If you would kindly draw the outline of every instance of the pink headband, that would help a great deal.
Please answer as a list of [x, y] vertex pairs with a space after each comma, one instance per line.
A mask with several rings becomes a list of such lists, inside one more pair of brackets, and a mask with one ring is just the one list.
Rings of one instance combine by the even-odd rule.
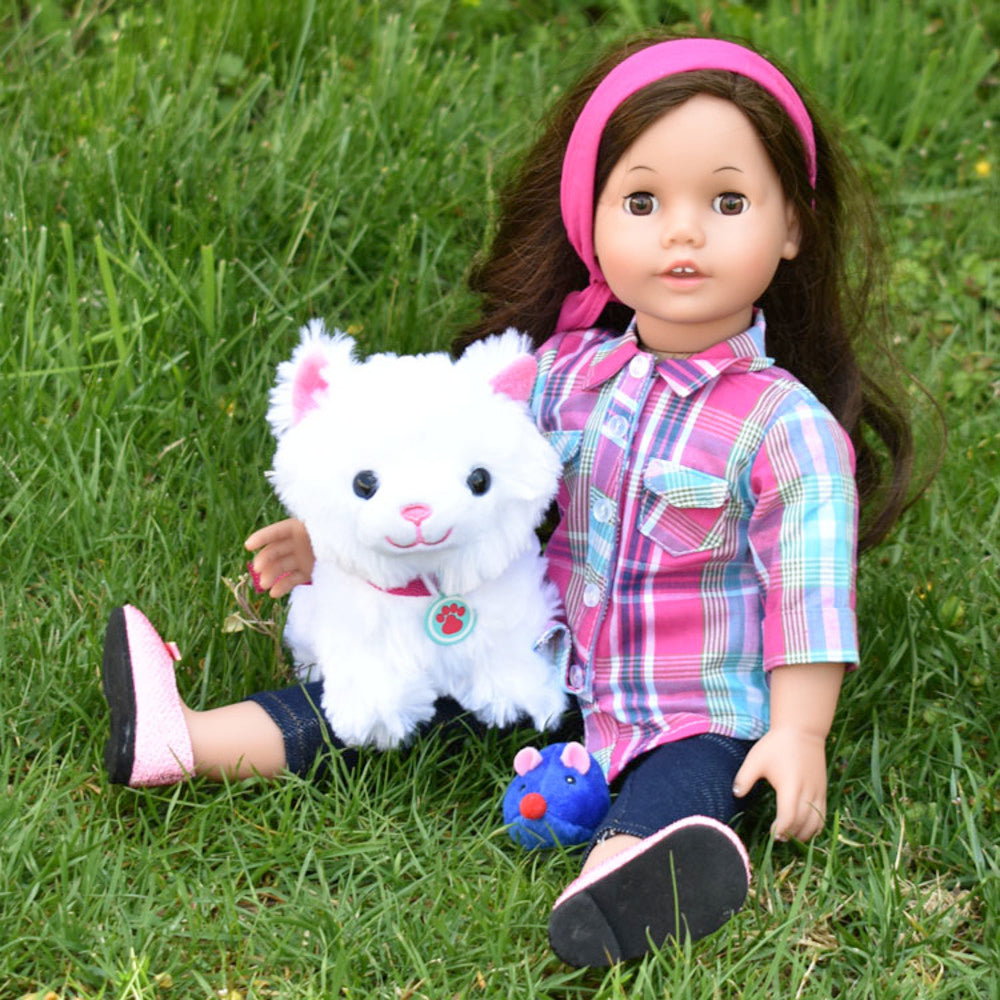
[[780, 103], [796, 127], [806, 148], [810, 185], [816, 189], [816, 149], [812, 123], [803, 102], [787, 78], [774, 66], [760, 55], [737, 44], [716, 39], [692, 38], [667, 41], [640, 50], [617, 65], [594, 90], [576, 121], [564, 156], [561, 183], [561, 207], [563, 220], [570, 242], [589, 270], [590, 282], [587, 288], [566, 296], [556, 326], [557, 331], [589, 327], [596, 321], [604, 307], [613, 297], [595, 258], [593, 244], [593, 215], [594, 185], [598, 148], [606, 123], [622, 102], [647, 85], [675, 74], [708, 69], [735, 72], [758, 83]]

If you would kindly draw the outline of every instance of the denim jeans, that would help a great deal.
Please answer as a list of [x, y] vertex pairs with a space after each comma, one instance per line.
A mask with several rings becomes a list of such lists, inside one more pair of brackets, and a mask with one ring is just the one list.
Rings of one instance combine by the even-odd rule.
[[[593, 837], [591, 845], [618, 832], [645, 838], [678, 820], [694, 815], [705, 815], [728, 824], [745, 806], [732, 795], [732, 781], [753, 743], [714, 734], [704, 734], [658, 747], [633, 762], [616, 782], [613, 791], [617, 791], [609, 811]], [[321, 709], [322, 682], [309, 683], [253, 694], [249, 699], [261, 705], [279, 728], [283, 738], [288, 771], [301, 776], [326, 768], [333, 756], [339, 754], [341, 765], [353, 770], [358, 760], [358, 750], [345, 746], [330, 727]], [[486, 726], [467, 713], [454, 699], [438, 698], [434, 717], [419, 727], [418, 737], [433, 734], [444, 739], [485, 732]], [[560, 731], [545, 736], [548, 741], [581, 739], [582, 727], [579, 711], [574, 708], [568, 709]]]
[[[339, 755], [342, 766], [352, 770], [358, 762], [358, 751], [345, 745], [331, 729], [321, 709], [322, 682], [310, 682], [281, 689], [255, 693], [247, 699], [260, 705], [277, 725], [284, 742], [287, 769], [296, 775], [306, 776], [317, 762], [327, 766], [334, 752]], [[455, 699], [443, 697], [436, 700], [434, 717], [419, 727], [417, 737], [433, 732], [449, 737], [484, 732], [486, 727], [463, 709]]]
[[644, 838], [681, 819], [696, 815], [707, 816], [726, 824], [746, 808], [746, 802], [735, 798], [732, 793], [733, 780], [754, 742], [714, 734], [703, 734], [666, 744], [646, 753], [631, 764], [615, 784], [617, 792], [609, 811], [592, 839], [592, 845], [618, 832]]

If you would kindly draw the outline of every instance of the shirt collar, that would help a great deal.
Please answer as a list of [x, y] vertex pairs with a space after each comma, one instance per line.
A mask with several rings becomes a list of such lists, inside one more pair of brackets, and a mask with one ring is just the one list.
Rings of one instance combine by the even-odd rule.
[[[733, 373], [762, 370], [773, 365], [773, 359], [765, 355], [765, 339], [766, 325], [763, 312], [755, 308], [752, 325], [748, 329], [691, 357], [657, 359], [656, 370], [675, 394], [685, 397], [726, 371]], [[585, 384], [588, 389], [602, 384], [617, 375], [632, 358], [643, 351], [638, 342], [635, 317], [623, 334], [609, 339], [599, 347], [591, 363]]]

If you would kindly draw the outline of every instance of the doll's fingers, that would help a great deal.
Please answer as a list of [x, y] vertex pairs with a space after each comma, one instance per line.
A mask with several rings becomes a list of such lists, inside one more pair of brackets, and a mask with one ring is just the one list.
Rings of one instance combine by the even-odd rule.
[[741, 798], [748, 794], [757, 782], [764, 776], [760, 769], [754, 766], [749, 757], [739, 769], [733, 781], [732, 792], [735, 797]]
[[287, 519], [267, 525], [255, 531], [245, 540], [244, 545], [246, 549], [252, 551], [263, 548], [269, 545], [281, 545], [293, 538], [295, 525], [293, 519]]
[[273, 537], [273, 525], [254, 531], [244, 542], [244, 547], [249, 551], [254, 551], [263, 548]]
[[258, 559], [249, 560], [246, 565], [252, 581], [255, 592], [259, 594], [269, 593], [273, 587], [277, 578], [280, 574], [275, 572], [266, 560]]
[[254, 569], [265, 581], [268, 585], [272, 584], [280, 575], [301, 570], [302, 561], [294, 547], [281, 543], [271, 542], [256, 553], [252, 561]]
[[258, 554], [252, 559], [247, 562], [247, 567], [251, 575], [256, 590], [260, 593], [268, 591], [273, 584], [274, 577], [267, 559]]
[[795, 782], [790, 783], [786, 781], [775, 785], [776, 799], [776, 808], [775, 817], [771, 827], [772, 836], [779, 841], [786, 841], [791, 838], [798, 837], [801, 826], [801, 820], [805, 814], [800, 812], [799, 808], [802, 802], [801, 789]]
[[780, 805], [771, 829], [772, 834], [776, 840], [783, 841], [790, 839], [808, 841], [821, 831], [825, 823], [825, 803], [821, 801], [812, 801], [807, 796], [799, 799], [795, 809], [783, 810]]
[[783, 842], [788, 840], [791, 835], [790, 830], [792, 824], [790, 820], [779, 810], [771, 826], [771, 835], [776, 841]]
[[311, 575], [299, 569], [293, 569], [280, 574], [274, 581], [269, 591], [270, 596], [274, 598], [284, 597], [296, 587], [311, 584]]
[[825, 824], [825, 803], [806, 801], [803, 806], [805, 815], [802, 821], [798, 838], [804, 841], [811, 839], [821, 831]]
[[307, 561], [297, 549], [291, 548], [274, 554], [274, 558], [271, 565], [272, 574], [276, 582], [279, 577], [295, 577], [293, 585], [306, 581], [312, 566], [312, 561]]
[[251, 560], [246, 563], [247, 570], [249, 571], [254, 591], [258, 594], [264, 593], [264, 589], [262, 578], [260, 574], [256, 569], [253, 561]]
[[287, 595], [293, 589], [297, 586], [303, 583], [308, 582], [301, 573], [288, 572], [279, 576], [271, 587], [268, 592], [271, 597], [276, 599]]

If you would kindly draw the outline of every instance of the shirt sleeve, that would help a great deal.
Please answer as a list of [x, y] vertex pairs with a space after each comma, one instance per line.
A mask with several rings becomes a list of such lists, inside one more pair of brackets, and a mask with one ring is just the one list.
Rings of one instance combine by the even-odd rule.
[[552, 666], [554, 672], [562, 682], [565, 690], [566, 686], [572, 643], [569, 628], [565, 621], [558, 616], [553, 616], [547, 624], [533, 646], [534, 651], [544, 657]]
[[793, 396], [768, 429], [751, 470], [751, 487], [757, 499], [748, 530], [748, 539], [763, 592], [763, 661], [766, 670], [785, 664], [827, 662], [857, 663], [856, 584], [858, 504], [853, 447], [845, 431], [825, 408], [811, 397]]

